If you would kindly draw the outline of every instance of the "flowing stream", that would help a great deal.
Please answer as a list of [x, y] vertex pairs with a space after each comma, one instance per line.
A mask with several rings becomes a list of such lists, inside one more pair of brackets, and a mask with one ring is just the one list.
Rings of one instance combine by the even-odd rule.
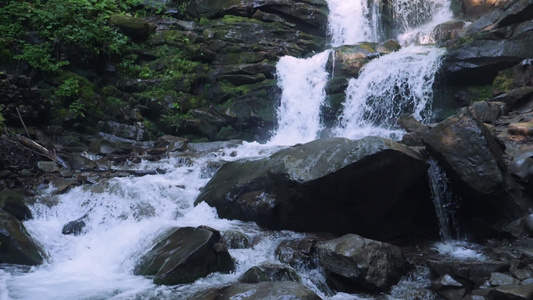
[[[213, 174], [212, 163], [246, 158], [264, 157], [278, 151], [281, 146], [310, 141], [317, 138], [323, 129], [319, 116], [325, 98], [324, 87], [329, 75], [324, 69], [331, 51], [327, 50], [307, 59], [284, 57], [277, 64], [279, 84], [283, 91], [278, 112], [279, 126], [267, 146], [251, 143], [189, 156], [176, 155], [157, 162], [144, 162], [140, 165], [125, 166], [131, 168], [168, 170], [165, 174], [110, 179], [88, 187], [78, 187], [62, 195], [54, 195], [54, 187], [44, 188], [41, 195], [31, 207], [35, 219], [24, 222], [28, 231], [46, 251], [47, 259], [43, 265], [30, 268], [7, 266], [0, 267], [0, 299], [55, 299], [185, 299], [197, 291], [236, 282], [238, 277], [251, 267], [266, 263], [279, 263], [273, 252], [282, 239], [301, 239], [302, 235], [292, 232], [265, 232], [255, 224], [219, 219], [215, 210], [204, 203], [194, 206], [194, 200]], [[398, 26], [395, 30], [405, 47], [400, 51], [374, 60], [365, 67], [359, 78], [350, 80], [344, 111], [334, 131], [335, 135], [353, 138], [369, 135], [399, 137], [402, 133], [393, 126], [399, 114], [410, 113], [423, 122], [431, 116], [432, 85], [442, 50], [426, 46], [408, 46], [414, 36], [425, 44], [428, 30], [422, 28], [435, 21], [435, 14], [451, 17], [447, 12], [448, 0], [395, 0], [394, 15]], [[151, 279], [133, 275], [133, 269], [141, 256], [152, 247], [159, 236], [172, 227], [208, 225], [221, 231], [237, 230], [252, 238], [260, 234], [265, 237], [250, 249], [233, 249], [229, 252], [236, 260], [236, 271], [231, 274], [212, 274], [191, 284], [167, 287], [154, 285]], [[331, 44], [335, 46], [367, 41], [381, 41], [385, 38], [381, 24], [381, 0], [329, 0]], [[353, 295], [333, 294], [325, 288], [325, 278], [316, 270], [298, 269], [302, 282], [321, 297], [333, 299], [360, 299]], [[86, 224], [81, 235], [62, 235], [62, 227], [67, 223], [82, 218]]]

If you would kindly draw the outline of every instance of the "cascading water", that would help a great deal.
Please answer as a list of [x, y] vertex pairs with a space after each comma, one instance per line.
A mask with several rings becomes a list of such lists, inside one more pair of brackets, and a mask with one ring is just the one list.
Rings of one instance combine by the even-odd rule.
[[406, 45], [414, 43], [421, 44], [430, 44], [436, 42], [434, 37], [433, 30], [437, 25], [443, 23], [452, 19], [452, 13], [450, 9], [450, 0], [395, 0], [391, 2], [394, 19], [396, 23], [397, 38], [402, 45]]
[[278, 109], [278, 128], [269, 143], [280, 145], [291, 145], [297, 143], [309, 142], [315, 139], [322, 128], [319, 116], [322, 105], [326, 94], [324, 90], [329, 74], [324, 70], [331, 51], [327, 50], [310, 58], [304, 59], [300, 59], [288, 56], [282, 57], [277, 64], [277, 71], [278, 83], [282, 89], [281, 103]]
[[439, 232], [443, 243], [450, 243], [452, 240], [452, 235], [450, 225], [453, 221], [452, 211], [446, 208], [452, 204], [452, 196], [450, 191], [448, 188], [448, 180], [445, 174], [434, 159], [430, 159], [429, 162], [430, 166], [428, 170], [428, 174], [429, 184], [438, 220], [439, 220]]
[[[308, 59], [282, 58], [278, 64], [278, 76], [283, 93], [278, 113], [279, 126], [268, 146], [249, 144], [225, 151], [213, 152], [193, 159], [185, 165], [181, 157], [171, 158], [155, 163], [147, 163], [146, 168], [173, 170], [165, 174], [151, 175], [140, 178], [117, 178], [88, 188], [78, 187], [63, 195], [53, 197], [53, 189], [45, 191], [31, 208], [35, 218], [24, 223], [28, 231], [47, 252], [48, 259], [43, 265], [27, 269], [7, 266], [0, 269], [0, 299], [167, 299], [185, 299], [196, 291], [232, 283], [249, 268], [264, 263], [279, 263], [273, 252], [281, 238], [301, 239], [301, 235], [291, 232], [281, 232], [264, 239], [249, 249], [233, 249], [229, 252], [236, 260], [236, 271], [231, 274], [212, 274], [191, 284], [172, 287], [154, 285], [150, 279], [132, 274], [134, 266], [141, 256], [149, 249], [160, 234], [173, 227], [206, 225], [224, 231], [235, 229], [251, 237], [256, 235], [262, 230], [255, 224], [218, 219], [215, 209], [203, 204], [193, 207], [193, 201], [211, 176], [202, 171], [211, 160], [233, 160], [248, 157], [263, 157], [279, 149], [270, 145], [287, 145], [316, 139], [322, 129], [319, 116], [324, 97], [324, 88], [328, 75], [324, 69], [331, 51], [326, 51]], [[395, 131], [393, 118], [408, 111], [423, 120], [429, 118], [431, 103], [431, 86], [441, 50], [424, 47], [407, 47], [402, 51], [385, 56], [368, 64], [358, 80], [351, 80], [346, 107], [337, 134], [350, 137], [358, 137], [357, 127], [385, 128], [385, 133], [368, 131], [364, 135], [374, 134], [390, 136]], [[351, 44], [364, 41], [378, 41], [383, 38], [378, 23], [381, 2], [377, 0], [329, 0], [330, 15], [330, 32], [333, 45]], [[325, 280], [318, 272], [298, 269], [302, 282], [321, 297], [330, 295], [319, 286], [325, 286]], [[82, 217], [86, 224], [81, 235], [67, 237], [61, 233], [64, 224]], [[358, 299], [341, 293], [331, 299]], [[430, 6], [447, 1], [427, 0]], [[393, 2], [406, 7], [409, 0]], [[405, 12], [397, 9], [394, 16], [404, 16]], [[388, 112], [382, 107], [393, 108], [394, 114]], [[411, 22], [406, 29], [420, 25]]]
[[380, 39], [381, 26], [379, 26], [379, 22], [380, 16], [379, 12], [380, 0], [360, 1], [362, 0], [351, 0], [337, 1], [329, 0], [328, 4], [330, 12], [328, 20], [328, 27], [332, 46], [348, 45], [363, 41], [376, 42]]
[[433, 95], [433, 85], [435, 74], [439, 68], [444, 50], [432, 47], [416, 46], [409, 46], [398, 51], [371, 61], [365, 67], [358, 78], [350, 80], [346, 93], [347, 97], [338, 127], [333, 130], [334, 135], [355, 139], [371, 135], [400, 139], [403, 131], [395, 128], [397, 118], [404, 114], [411, 114], [417, 119], [426, 123], [430, 120]]

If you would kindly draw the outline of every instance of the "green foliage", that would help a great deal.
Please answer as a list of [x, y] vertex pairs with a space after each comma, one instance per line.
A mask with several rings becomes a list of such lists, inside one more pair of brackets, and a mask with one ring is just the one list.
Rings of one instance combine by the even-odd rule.
[[476, 95], [477, 101], [482, 101], [487, 100], [493, 97], [493, 93], [492, 89], [490, 85], [484, 85], [482, 86], [473, 86], [468, 88], [469, 91], [475, 95]]
[[72, 77], [67, 79], [55, 90], [55, 95], [58, 97], [66, 99], [74, 97], [79, 95], [80, 81], [76, 78]]
[[493, 89], [499, 92], [506, 92], [510, 91], [513, 87], [514, 77], [514, 72], [513, 68], [510, 68], [505, 70], [499, 71], [493, 82]]
[[209, 19], [205, 17], [201, 17], [199, 21], [199, 25], [202, 26], [204, 26], [210, 23], [210, 20]]
[[0, 44], [7, 45], [16, 51], [16, 59], [25, 60], [34, 68], [44, 71], [56, 71], [68, 63], [68, 59], [61, 51], [61, 45], [75, 45], [84, 49], [93, 55], [119, 53], [126, 42], [126, 37], [108, 24], [109, 15], [127, 11], [138, 4], [138, 0], [50, 0], [46, 1], [36, 0], [26, 0], [24, 1], [11, 1], [0, 7]]

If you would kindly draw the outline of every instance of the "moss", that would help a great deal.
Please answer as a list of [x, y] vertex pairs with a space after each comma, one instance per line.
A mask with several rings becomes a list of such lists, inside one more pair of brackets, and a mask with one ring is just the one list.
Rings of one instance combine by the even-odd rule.
[[490, 85], [484, 85], [482, 86], [474, 86], [468, 87], [468, 91], [475, 95], [477, 99], [477, 100], [474, 101], [482, 101], [487, 100], [493, 97], [493, 93], [492, 88]]
[[223, 22], [226, 23], [240, 23], [244, 22], [249, 23], [264, 23], [260, 21], [255, 19], [232, 15], [225, 15], [222, 19]]
[[505, 70], [499, 71], [493, 82], [492, 86], [495, 91], [505, 93], [505, 92], [509, 92], [513, 87], [514, 77], [514, 72], [512, 68], [510, 68]]

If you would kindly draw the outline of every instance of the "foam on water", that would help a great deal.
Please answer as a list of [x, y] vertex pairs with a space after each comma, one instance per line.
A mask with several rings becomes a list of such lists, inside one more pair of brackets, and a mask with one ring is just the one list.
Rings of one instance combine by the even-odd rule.
[[325, 67], [331, 51], [328, 50], [306, 59], [300, 59], [288, 56], [282, 57], [277, 64], [277, 70], [278, 84], [282, 90], [281, 101], [278, 111], [278, 127], [268, 144], [273, 145], [290, 145], [312, 141], [317, 138], [319, 133], [323, 128], [320, 119], [320, 113], [325, 97], [325, 93], [324, 89], [329, 75], [326, 71]]
[[470, 244], [465, 242], [457, 241], [453, 241], [445, 243], [442, 242], [436, 243], [433, 247], [434, 250], [438, 251], [441, 255], [455, 259], [460, 260], [471, 260], [482, 261], [488, 259], [480, 251], [475, 249], [478, 245]]
[[335, 135], [354, 139], [372, 135], [376, 135], [391, 138], [401, 138], [400, 131], [396, 124], [397, 119], [403, 114], [410, 114], [419, 121], [426, 123], [430, 120], [433, 95], [433, 85], [435, 74], [439, 68], [444, 50], [439, 48], [419, 46], [408, 46], [398, 51], [373, 60], [366, 64], [358, 79], [350, 79], [343, 111], [338, 126], [332, 131]]

